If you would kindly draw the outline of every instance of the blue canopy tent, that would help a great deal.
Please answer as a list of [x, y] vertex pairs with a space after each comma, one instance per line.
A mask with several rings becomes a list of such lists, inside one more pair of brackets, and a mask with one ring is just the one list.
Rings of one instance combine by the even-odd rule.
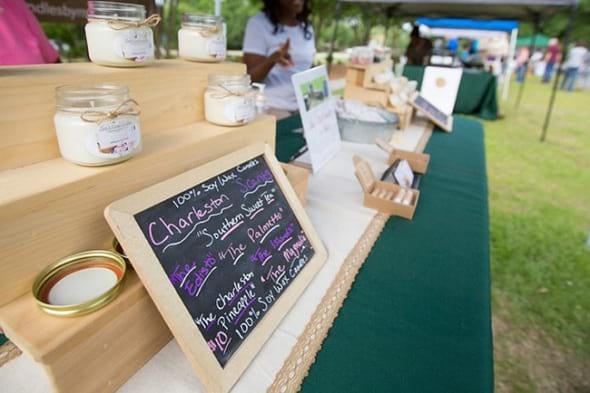
[[[516, 19], [522, 21], [531, 21], [535, 27], [535, 34], [539, 32], [542, 21], [558, 12], [569, 10], [570, 16], [568, 24], [564, 32], [563, 47], [567, 48], [571, 31], [577, 12], [579, 0], [338, 0], [336, 4], [336, 23], [333, 33], [328, 61], [331, 60], [343, 4], [352, 3], [361, 3], [378, 5], [382, 7], [388, 16], [407, 17], [456, 17], [486, 19]], [[558, 67], [558, 73], [555, 79], [553, 89], [543, 127], [541, 137], [541, 141], [545, 140], [561, 72], [561, 67]], [[523, 91], [524, 80], [520, 90], [519, 98]]]
[[510, 35], [510, 39], [509, 52], [507, 58], [508, 65], [505, 69], [502, 79], [502, 96], [505, 101], [508, 97], [510, 82], [510, 75], [512, 68], [512, 64], [515, 54], [519, 23], [514, 20], [499, 19], [497, 20], [490, 20], [459, 18], [437, 18], [421, 17], [416, 19], [416, 24], [428, 26], [433, 29], [454, 30], [465, 31], [467, 36], [476, 31], [493, 31], [506, 33]]
[[517, 21], [511, 20], [482, 20], [474, 19], [452, 18], [435, 18], [421, 17], [416, 19], [416, 23], [434, 28], [457, 29], [482, 30], [486, 30], [510, 32], [515, 29], [518, 29], [519, 25]]

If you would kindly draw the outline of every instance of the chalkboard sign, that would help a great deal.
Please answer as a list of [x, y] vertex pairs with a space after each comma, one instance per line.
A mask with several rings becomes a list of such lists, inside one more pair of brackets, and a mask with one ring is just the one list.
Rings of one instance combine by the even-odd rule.
[[212, 383], [210, 391], [226, 391], [230, 388], [326, 259], [326, 253], [278, 163], [270, 151], [262, 145], [255, 145], [116, 202], [107, 208], [105, 214], [151, 296], [198, 373], [205, 371], [201, 381]]
[[411, 105], [421, 112], [434, 123], [447, 132], [451, 132], [453, 123], [453, 116], [447, 115], [436, 107], [422, 96], [418, 94], [410, 101]]

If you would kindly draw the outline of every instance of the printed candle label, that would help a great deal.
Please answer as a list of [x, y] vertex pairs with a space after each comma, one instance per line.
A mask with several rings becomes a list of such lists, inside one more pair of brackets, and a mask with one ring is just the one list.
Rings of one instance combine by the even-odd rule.
[[261, 155], [135, 215], [136, 220], [174, 288], [220, 365], [224, 367], [241, 344], [251, 333], [314, 255], [314, 250], [276, 182], [263, 156]]
[[244, 123], [251, 121], [255, 115], [255, 109], [254, 104], [252, 99], [245, 99], [238, 101], [231, 102], [225, 105], [224, 111], [226, 118], [230, 120], [231, 122]]
[[135, 149], [140, 144], [140, 132], [139, 123], [136, 117], [120, 117], [114, 119], [101, 122], [97, 127], [96, 132], [88, 132], [87, 144], [87, 148], [90, 153], [98, 157], [107, 157], [112, 158], [125, 156]]
[[120, 57], [138, 62], [143, 62], [152, 59], [154, 56], [154, 49], [151, 29], [127, 29], [120, 32], [115, 39], [113, 44], [115, 53]]
[[209, 40], [207, 44], [208, 50], [209, 55], [218, 59], [224, 59], [226, 56], [226, 39], [224, 35], [218, 35], [218, 36]]

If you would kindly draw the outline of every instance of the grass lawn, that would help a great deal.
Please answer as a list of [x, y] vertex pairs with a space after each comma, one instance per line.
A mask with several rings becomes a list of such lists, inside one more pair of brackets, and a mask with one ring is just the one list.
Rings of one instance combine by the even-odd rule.
[[590, 92], [558, 93], [554, 112], [546, 142], [540, 144], [539, 139], [551, 89], [534, 78], [529, 77], [519, 111], [513, 109], [519, 85], [513, 84], [510, 99], [501, 105], [505, 119], [486, 123], [486, 146], [490, 204], [496, 387], [497, 392], [590, 392], [590, 248], [586, 244], [590, 228]]

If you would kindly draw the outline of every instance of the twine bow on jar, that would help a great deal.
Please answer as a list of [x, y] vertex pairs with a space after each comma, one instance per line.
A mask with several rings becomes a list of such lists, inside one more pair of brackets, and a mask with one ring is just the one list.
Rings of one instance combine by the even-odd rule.
[[95, 111], [89, 110], [82, 113], [80, 117], [83, 121], [91, 123], [100, 123], [106, 120], [113, 119], [121, 115], [125, 115], [138, 116], [141, 112], [138, 103], [132, 99], [128, 99], [120, 104], [117, 108], [112, 111]]
[[234, 96], [248, 98], [252, 98], [254, 94], [249, 88], [245, 91], [235, 91], [227, 87], [222, 84], [214, 86], [209, 86], [208, 89], [211, 90], [211, 97], [218, 99], [227, 98], [225, 97]]
[[110, 20], [106, 23], [114, 30], [122, 30], [131, 28], [150, 27], [148, 28], [154, 27], [159, 24], [162, 19], [160, 15], [156, 14], [149, 15], [149, 17], [142, 21], [137, 22], [133, 21], [114, 20]]
[[200, 27], [196, 27], [193, 29], [197, 30], [202, 37], [205, 38], [211, 37], [218, 34], [221, 30], [221, 27], [218, 25], [214, 26], [209, 26], [211, 27], [204, 26]]

